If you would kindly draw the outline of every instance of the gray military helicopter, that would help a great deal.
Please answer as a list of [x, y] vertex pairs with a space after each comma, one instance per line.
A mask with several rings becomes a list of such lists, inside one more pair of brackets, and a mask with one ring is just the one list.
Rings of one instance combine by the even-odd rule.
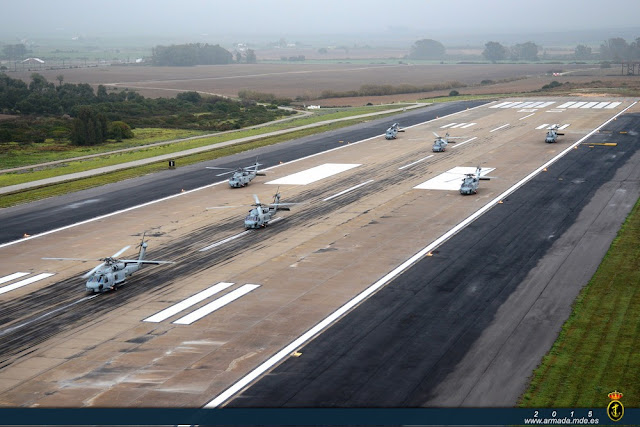
[[546, 143], [553, 143], [557, 142], [557, 137], [559, 136], [563, 136], [564, 134], [558, 132], [559, 126], [557, 124], [548, 129], [545, 140]]
[[448, 141], [451, 139], [460, 139], [464, 137], [450, 137], [448, 131], [443, 138], [436, 133], [434, 131], [433, 133], [436, 137], [433, 144], [432, 151], [435, 152], [444, 152], [446, 148], [446, 146], [450, 143], [455, 143], [455, 141]]
[[398, 132], [404, 132], [404, 130], [399, 129], [399, 123], [396, 122], [391, 125], [387, 130], [385, 135], [385, 139], [389, 140], [394, 139], [398, 138], [397, 137]]
[[[133, 260], [116, 258], [130, 248], [130, 246], [126, 246], [111, 256], [104, 258], [95, 260], [103, 262], [83, 275], [82, 278], [88, 278], [86, 285], [86, 291], [91, 292], [98, 293], [116, 289], [120, 285], [124, 283], [126, 278], [141, 268], [143, 264], [152, 264], [156, 265], [174, 263], [169, 261], [159, 261], [145, 260], [144, 257], [148, 246], [143, 234], [142, 242], [138, 245], [139, 249], [138, 258]], [[43, 258], [41, 259], [59, 260], [94, 261], [91, 259], [67, 258]]]
[[482, 170], [480, 166], [478, 166], [475, 173], [470, 173], [465, 175], [462, 180], [462, 184], [459, 190], [462, 195], [476, 194], [479, 184], [479, 180], [490, 180], [492, 177], [485, 176], [481, 176], [481, 172]]
[[225, 172], [216, 176], [221, 176], [232, 173], [233, 175], [229, 179], [229, 183], [230, 187], [234, 188], [238, 188], [246, 186], [249, 182], [257, 176], [265, 176], [265, 174], [258, 171], [258, 166], [262, 166], [257, 161], [254, 165], [243, 167], [235, 168], [237, 169], [218, 167], [206, 167], [209, 169], [227, 170], [230, 172]]
[[253, 195], [255, 203], [250, 206], [254, 206], [254, 207], [245, 218], [245, 229], [254, 229], [266, 227], [273, 218], [278, 210], [287, 211], [291, 209], [285, 206], [297, 204], [298, 203], [280, 203], [280, 194], [278, 190], [274, 196], [274, 202], [271, 204], [262, 204], [258, 199], [257, 195]]

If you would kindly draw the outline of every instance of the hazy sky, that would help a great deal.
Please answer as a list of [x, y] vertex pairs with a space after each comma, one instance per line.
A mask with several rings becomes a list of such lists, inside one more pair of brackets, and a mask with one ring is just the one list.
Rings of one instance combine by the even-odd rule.
[[640, 0], [368, 0], [101, 0], [1, 0], [0, 30], [2, 34], [19, 36], [56, 31], [62, 35], [73, 33], [91, 35], [145, 34], [149, 35], [228, 34], [248, 36], [261, 33], [272, 34], [332, 34], [367, 33], [389, 31], [390, 27], [424, 32], [426, 36], [437, 39], [436, 31], [461, 32], [485, 32], [498, 33], [515, 31], [532, 32], [551, 32], [639, 26]]

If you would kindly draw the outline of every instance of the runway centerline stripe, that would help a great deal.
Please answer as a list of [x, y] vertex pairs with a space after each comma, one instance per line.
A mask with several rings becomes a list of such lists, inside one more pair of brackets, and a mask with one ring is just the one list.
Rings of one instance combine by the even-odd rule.
[[208, 298], [213, 295], [222, 291], [233, 285], [235, 283], [224, 282], [220, 282], [188, 298], [165, 309], [143, 320], [144, 321], [157, 323], [167, 319], [184, 310]]
[[456, 144], [451, 147], [454, 148], [455, 148], [463, 145], [476, 139], [477, 139], [477, 137], [473, 137], [467, 140]]
[[469, 123], [467, 124], [466, 124], [463, 126], [460, 127], [464, 129], [470, 127], [477, 124], [478, 123]]
[[241, 297], [259, 287], [261, 285], [247, 284], [223, 296], [185, 316], [171, 323], [178, 324], [189, 325], [209, 314], [217, 310]]
[[25, 272], [17, 272], [0, 278], [0, 284], [5, 283], [24, 276], [29, 274], [31, 273]]
[[526, 116], [521, 117], [519, 120], [522, 120], [532, 116], [536, 114], [535, 113], [531, 113], [533, 114], [530, 114]]
[[510, 125], [508, 124], [504, 124], [506, 125], [503, 125], [490, 131], [489, 132], [491, 133], [506, 127]]
[[[0, 244], [0, 248], [9, 246], [72, 228], [81, 225], [89, 223], [134, 210], [195, 192], [228, 182], [224, 180], [210, 184], [148, 202], [92, 218], [44, 232], [9, 242]], [[326, 150], [263, 169], [263, 171], [270, 170], [321, 155], [352, 146], [384, 136], [384, 134], [380, 134], [359, 141]], [[442, 117], [438, 117], [403, 128], [408, 129], [453, 116], [490, 105], [490, 103], [480, 105], [452, 113]]]
[[361, 164], [327, 163], [299, 172], [271, 181], [264, 183], [266, 184], [283, 185], [306, 185], [360, 166]]
[[402, 166], [397, 169], [402, 170], [409, 167], [419, 163], [434, 156], [433, 154], [428, 156], [427, 156], [409, 164]]
[[251, 230], [246, 230], [246, 231], [222, 240], [212, 244], [199, 250], [200, 251], [206, 251], [236, 239], [251, 232]]
[[335, 322], [357, 305], [402, 273], [427, 254], [446, 241], [494, 206], [503, 199], [515, 191], [542, 171], [572, 150], [603, 127], [635, 105], [636, 101], [618, 113], [522, 179], [504, 192], [427, 246], [339, 308], [275, 354], [206, 404], [203, 408], [214, 408], [221, 405], [283, 359], [301, 347], [308, 341]]
[[374, 181], [375, 180], [371, 179], [367, 181], [347, 189], [329, 197], [323, 199], [323, 201], [327, 201], [339, 196], [340, 196], [354, 190], [370, 183]]
[[2, 294], [16, 289], [46, 278], [55, 275], [52, 273], [41, 273], [41, 274], [34, 276], [12, 284], [0, 287], [0, 294]]
[[540, 130], [545, 128], [550, 125], [546, 123], [544, 124], [537, 127], [536, 126], [536, 130]]

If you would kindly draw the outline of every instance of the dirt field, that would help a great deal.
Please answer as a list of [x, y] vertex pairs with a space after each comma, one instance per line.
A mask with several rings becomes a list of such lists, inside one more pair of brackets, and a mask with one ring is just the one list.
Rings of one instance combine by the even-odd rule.
[[[63, 74], [65, 82], [113, 85], [119, 88], [135, 89], [145, 96], [156, 97], [167, 97], [183, 91], [197, 91], [234, 97], [243, 89], [272, 93], [289, 98], [305, 97], [320, 105], [326, 106], [363, 105], [368, 102], [384, 103], [414, 100], [427, 97], [447, 95], [449, 90], [433, 92], [374, 97], [342, 98], [315, 100], [323, 90], [343, 91], [356, 90], [365, 84], [380, 85], [426, 85], [454, 81], [458, 81], [469, 86], [458, 90], [464, 94], [483, 94], [525, 92], [536, 90], [556, 79], [559, 83], [572, 82], [583, 84], [596, 80], [602, 80], [616, 88], [639, 79], [620, 75], [618, 67], [603, 70], [590, 65], [570, 64], [566, 65], [552, 64], [465, 64], [395, 65], [342, 63], [338, 64], [241, 64], [217, 66], [178, 67], [128, 66], [111, 66], [92, 68], [60, 70], [45, 70], [41, 72], [49, 81], [56, 82], [56, 76]], [[31, 72], [17, 72], [9, 75], [29, 81]], [[488, 85], [479, 85], [482, 80], [502, 81], [510, 79], [518, 80]], [[554, 77], [550, 72], [560, 70], [570, 73]]]

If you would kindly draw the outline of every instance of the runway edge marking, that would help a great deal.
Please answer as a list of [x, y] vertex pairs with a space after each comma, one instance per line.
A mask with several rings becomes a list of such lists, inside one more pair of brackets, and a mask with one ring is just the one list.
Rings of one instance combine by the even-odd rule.
[[[210, 184], [190, 190], [141, 204], [100, 216], [92, 218], [62, 227], [3, 244], [0, 244], [0, 249], [9, 246], [57, 232], [95, 221], [99, 220], [164, 201], [205, 189], [227, 182], [227, 180], [223, 180], [215, 183]], [[320, 152], [284, 163], [272, 166], [261, 170], [270, 170], [278, 167], [283, 166], [337, 150], [374, 139], [384, 135], [383, 133], [375, 136]], [[482, 107], [489, 105], [496, 101], [493, 101], [488, 103], [482, 104], [475, 107], [467, 108], [448, 115], [429, 120], [409, 126], [403, 129], [408, 129], [434, 121], [439, 120]]]
[[260, 376], [335, 322], [349, 311], [410, 267], [416, 262], [437, 247], [445, 242], [494, 206], [500, 201], [518, 189], [542, 171], [572, 150], [603, 127], [635, 105], [637, 101], [633, 103], [612, 117], [535, 170], [447, 232], [360, 293], [278, 352], [206, 404], [203, 408], [213, 408], [218, 407], [249, 385]]

